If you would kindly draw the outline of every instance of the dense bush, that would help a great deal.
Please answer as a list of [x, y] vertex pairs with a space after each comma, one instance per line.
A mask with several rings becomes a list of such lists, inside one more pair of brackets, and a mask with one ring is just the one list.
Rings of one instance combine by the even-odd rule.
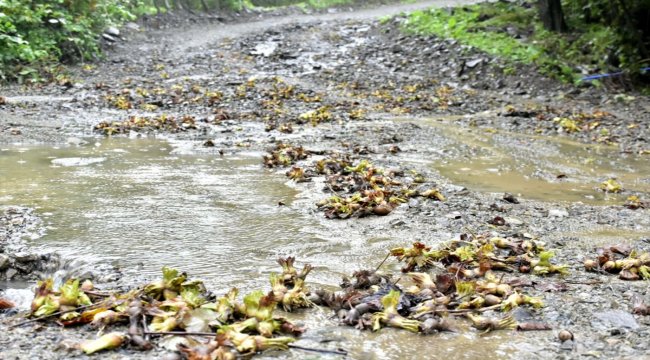
[[616, 34], [616, 47], [608, 56], [613, 65], [633, 69], [647, 64], [650, 59], [650, 20], [650, 0], [617, 1], [601, 0], [566, 0], [564, 4], [566, 16], [570, 26], [579, 31], [586, 28], [590, 29], [603, 27]]
[[536, 0], [517, 0], [486, 3], [452, 9], [435, 9], [413, 13], [405, 25], [408, 30], [426, 34], [434, 34], [444, 37], [451, 37], [495, 55], [518, 62], [537, 65], [542, 72], [568, 81], [576, 81], [590, 74], [617, 72], [623, 70], [635, 77], [641, 73], [640, 69], [650, 64], [649, 44], [650, 34], [650, 0], [628, 1], [582, 0], [563, 0], [564, 14], [569, 30], [564, 33], [556, 33], [545, 30], [539, 18]]
[[35, 67], [60, 61], [64, 62], [79, 59], [89, 59], [99, 53], [97, 34], [108, 26], [135, 19], [136, 15], [135, 9], [142, 4], [137, 1], [113, 0], [0, 0], [0, 75], [1, 79], [27, 77], [36, 73]]

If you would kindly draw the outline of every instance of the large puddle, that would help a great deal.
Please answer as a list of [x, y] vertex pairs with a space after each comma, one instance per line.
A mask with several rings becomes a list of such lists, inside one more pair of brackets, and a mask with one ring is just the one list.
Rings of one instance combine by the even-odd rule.
[[90, 261], [109, 262], [127, 270], [146, 275], [157, 275], [162, 265], [175, 266], [215, 282], [247, 286], [270, 268], [264, 267], [278, 253], [294, 251], [300, 255], [300, 246], [294, 248], [291, 244], [324, 242], [312, 231], [314, 224], [278, 205], [278, 200], [291, 201], [293, 191], [260, 169], [258, 156], [227, 157], [177, 155], [165, 141], [113, 139], [82, 147], [47, 148], [43, 147], [6, 149], [0, 152], [0, 204], [15, 204], [36, 207], [50, 225], [46, 236], [31, 244], [49, 250], [53, 249], [69, 257], [80, 257]]
[[[292, 255], [317, 267], [309, 281], [313, 284], [336, 286], [342, 274], [352, 272], [362, 265], [379, 263], [390, 246], [401, 243], [401, 239], [368, 239], [330, 235], [313, 215], [302, 213], [289, 206], [278, 206], [280, 200], [290, 205], [298, 193], [284, 184], [285, 177], [261, 168], [260, 154], [242, 154], [234, 156], [197, 155], [162, 140], [148, 139], [105, 139], [85, 146], [5, 148], [0, 151], [0, 205], [22, 205], [36, 208], [48, 226], [47, 234], [29, 245], [47, 251], [57, 251], [70, 258], [80, 258], [91, 264], [113, 264], [122, 268], [127, 276], [159, 277], [161, 266], [167, 265], [187, 271], [194, 277], [204, 279], [210, 288], [226, 290], [234, 285], [244, 292], [256, 288], [268, 288], [268, 273], [279, 270], [275, 260], [279, 255]], [[480, 336], [474, 331], [425, 337], [388, 330], [377, 333], [362, 332], [337, 326], [328, 310], [313, 309], [294, 316], [309, 327], [303, 341], [319, 346], [344, 347], [354, 359], [457, 358], [501, 358], [515, 350], [518, 335], [500, 334]], [[305, 358], [306, 354], [292, 352], [284, 354], [268, 354], [273, 357]]]
[[[617, 148], [610, 146], [578, 143], [566, 138], [517, 134], [500, 131], [487, 131], [483, 129], [451, 126], [446, 122], [430, 119], [407, 119], [408, 121], [434, 127], [446, 138], [453, 141], [439, 152], [448, 155], [432, 161], [433, 167], [455, 184], [465, 186], [475, 191], [490, 192], [509, 192], [527, 199], [557, 202], [581, 202], [589, 204], [605, 205], [622, 204], [632, 191], [650, 194], [650, 162], [647, 156], [620, 153]], [[597, 189], [602, 182], [613, 177], [628, 191], [618, 194], [605, 193]]]

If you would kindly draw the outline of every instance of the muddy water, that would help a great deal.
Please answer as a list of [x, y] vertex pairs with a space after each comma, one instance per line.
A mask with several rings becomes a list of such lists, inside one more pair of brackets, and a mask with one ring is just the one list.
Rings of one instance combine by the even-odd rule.
[[6, 149], [0, 152], [0, 204], [17, 204], [36, 207], [50, 225], [46, 236], [34, 242], [33, 246], [55, 250], [69, 257], [79, 257], [93, 261], [107, 262], [142, 275], [158, 275], [161, 265], [178, 267], [217, 285], [236, 285], [244, 287], [257, 285], [259, 274], [274, 268], [273, 260], [277, 254], [295, 252], [297, 256], [304, 255], [303, 247], [292, 244], [327, 242], [316, 233], [319, 225], [285, 207], [278, 206], [279, 201], [290, 203], [296, 193], [277, 177], [261, 168], [258, 154], [231, 157], [179, 155], [182, 151], [161, 140], [142, 139], [138, 140], [111, 139], [80, 147], [50, 148], [42, 147]]
[[[13, 147], [0, 150], [0, 205], [9, 204], [36, 207], [48, 225], [47, 234], [29, 245], [48, 251], [55, 250], [70, 258], [81, 258], [95, 266], [114, 264], [125, 270], [126, 276], [140, 282], [142, 277], [158, 277], [162, 264], [176, 267], [204, 280], [211, 289], [226, 289], [235, 286], [245, 292], [254, 288], [268, 288], [268, 273], [278, 269], [275, 260], [278, 255], [290, 254], [317, 266], [310, 279], [313, 285], [336, 286], [342, 274], [358, 269], [366, 260], [377, 264], [385, 253], [385, 244], [396, 239], [367, 240], [353, 236], [332, 238], [314, 216], [301, 213], [290, 206], [297, 192], [284, 184], [285, 177], [266, 170], [260, 166], [259, 153], [224, 157], [191, 155], [182, 143], [171, 144], [162, 140], [146, 139], [107, 139], [76, 147]], [[300, 343], [319, 347], [346, 348], [355, 359], [475, 358], [485, 352], [497, 359], [516, 350], [516, 336], [498, 334], [482, 337], [473, 331], [426, 337], [387, 330], [375, 334], [339, 327], [327, 310], [312, 309], [292, 316], [310, 329]], [[269, 354], [268, 357], [303, 358], [309, 354], [292, 352], [280, 354]], [[25, 290], [6, 291], [6, 297], [16, 293], [24, 298]], [[283, 200], [288, 206], [277, 206]], [[438, 349], [435, 354], [426, 349]]]
[[[483, 129], [456, 127], [433, 119], [417, 120], [410, 119], [413, 122], [434, 127], [452, 142], [440, 151], [447, 155], [433, 161], [433, 167], [454, 183], [477, 191], [496, 192], [509, 192], [528, 199], [557, 202], [581, 202], [589, 204], [611, 205], [623, 203], [631, 192], [650, 193], [650, 160], [642, 155], [622, 154], [614, 147], [609, 146], [578, 143], [565, 138], [516, 134], [500, 131], [487, 131]], [[600, 183], [614, 177], [627, 191], [620, 194], [605, 193], [598, 190]]]

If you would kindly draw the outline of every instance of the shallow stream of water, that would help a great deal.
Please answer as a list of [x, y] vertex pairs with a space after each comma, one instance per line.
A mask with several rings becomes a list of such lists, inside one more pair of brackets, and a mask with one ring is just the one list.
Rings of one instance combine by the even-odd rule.
[[[243, 292], [256, 288], [268, 288], [268, 274], [279, 269], [274, 260], [280, 255], [293, 255], [316, 266], [309, 280], [312, 285], [336, 286], [342, 274], [356, 270], [366, 261], [378, 264], [392, 239], [360, 239], [353, 236], [333, 238], [313, 215], [299, 212], [289, 205], [298, 193], [286, 184], [284, 176], [261, 168], [260, 154], [242, 154], [234, 156], [197, 155], [185, 149], [182, 143], [171, 144], [163, 140], [149, 139], [105, 139], [82, 146], [46, 147], [9, 147], [0, 150], [0, 205], [19, 205], [35, 207], [48, 226], [46, 236], [30, 241], [30, 246], [45, 251], [56, 251], [69, 258], [80, 258], [91, 264], [114, 264], [134, 279], [159, 277], [161, 266], [167, 265], [186, 271], [193, 277], [203, 279], [210, 289], [228, 289], [236, 285]], [[388, 330], [377, 334], [338, 326], [326, 309], [290, 315], [310, 328], [302, 341], [317, 346], [345, 347], [357, 359], [444, 358], [448, 356], [471, 358], [478, 356], [486, 349], [497, 358], [511, 351], [517, 342], [512, 337], [497, 334], [482, 338], [475, 332], [427, 337]], [[269, 357], [304, 358], [305, 354], [292, 352], [284, 354], [269, 354]], [[24, 290], [9, 290], [4, 295], [29, 299]], [[434, 355], [421, 349], [433, 347], [443, 349]], [[278, 206], [280, 200], [289, 206]]]
[[[634, 192], [650, 194], [650, 162], [645, 155], [621, 154], [615, 146], [579, 143], [566, 138], [517, 134], [502, 131], [452, 126], [446, 121], [440, 121], [436, 119], [403, 119], [425, 126], [432, 126], [451, 142], [445, 147], [436, 151], [450, 155], [435, 159], [431, 159], [432, 167], [455, 184], [465, 186], [475, 191], [490, 192], [508, 192], [527, 199], [556, 202], [580, 202], [597, 205], [615, 205], [624, 203], [627, 197]], [[626, 191], [619, 194], [606, 193], [598, 189], [602, 181], [614, 178]]]

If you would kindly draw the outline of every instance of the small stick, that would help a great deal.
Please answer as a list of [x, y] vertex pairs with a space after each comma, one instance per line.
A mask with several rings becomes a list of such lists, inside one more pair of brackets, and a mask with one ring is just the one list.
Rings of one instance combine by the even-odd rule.
[[380, 268], [390, 256], [391, 255], [390, 252], [388, 252], [384, 259], [381, 262], [376, 268], [374, 272], [377, 272]]
[[292, 344], [288, 344], [288, 347], [291, 348], [306, 351], [322, 353], [334, 354], [338, 355], [347, 356], [348, 352], [344, 350], [335, 350], [321, 349], [308, 347]]
[[8, 327], [9, 329], [25, 325], [31, 323], [35, 322], [52, 317], [81, 310], [87, 309], [95, 306], [102, 305], [102, 303], [95, 303], [97, 304], [92, 304], [83, 306], [68, 310], [63, 311], [59, 311], [51, 314], [28, 320], [11, 325]]

